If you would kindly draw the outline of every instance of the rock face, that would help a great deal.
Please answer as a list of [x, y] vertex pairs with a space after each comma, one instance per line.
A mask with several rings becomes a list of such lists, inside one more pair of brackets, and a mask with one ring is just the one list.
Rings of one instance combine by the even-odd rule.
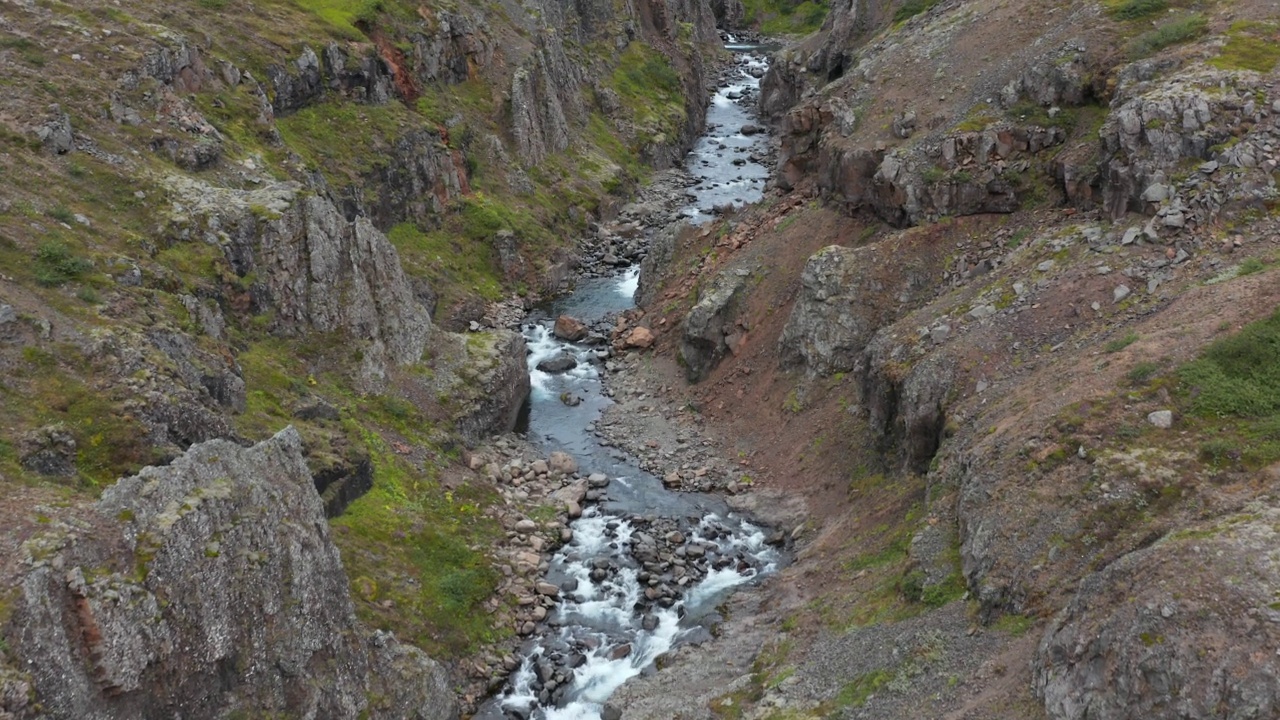
[[465, 372], [468, 377], [462, 396], [457, 399], [464, 412], [457, 418], [457, 430], [467, 441], [474, 442], [488, 435], [507, 432], [514, 428], [531, 390], [531, 383], [525, 360], [527, 349], [523, 336], [516, 332], [507, 330], [495, 330], [485, 334], [475, 333], [466, 336], [468, 358]]
[[684, 320], [678, 356], [686, 369], [686, 374], [690, 382], [696, 382], [704, 378], [714, 368], [730, 349], [727, 338], [737, 332], [734, 324], [738, 311], [738, 304], [747, 285], [749, 272], [745, 270], [731, 270], [717, 275], [704, 295], [694, 306]]
[[[1265, 175], [1275, 170], [1274, 148], [1280, 133], [1273, 115], [1259, 98], [1266, 97], [1266, 82], [1251, 77], [1199, 67], [1186, 70], [1162, 83], [1150, 82], [1154, 68], [1136, 63], [1121, 74], [1121, 85], [1113, 110], [1100, 131], [1104, 156], [1100, 179], [1103, 208], [1115, 219], [1130, 211], [1158, 215], [1160, 228], [1204, 224], [1213, 221], [1223, 204], [1257, 204], [1266, 196], [1269, 184]], [[1186, 165], [1191, 164], [1197, 169], [1186, 178]]]
[[106, 489], [92, 516], [75, 525], [57, 525], [24, 545], [28, 566], [7, 638], [30, 678], [45, 718], [225, 717], [228, 712], [338, 718], [373, 717], [449, 718], [458, 712], [442, 669], [419, 651], [382, 634], [368, 636], [356, 621], [346, 578], [305, 463], [298, 433], [290, 428], [248, 450], [225, 440], [196, 445], [167, 468], [149, 468]]
[[1280, 611], [1275, 610], [1275, 588], [1280, 585], [1280, 541], [1275, 524], [1280, 515], [1270, 509], [1263, 517], [1223, 519], [1203, 537], [1172, 537], [1121, 558], [1102, 572], [1088, 576], [1070, 603], [1052, 622], [1040, 644], [1035, 663], [1035, 685], [1051, 718], [1108, 720], [1135, 717], [1199, 717], [1250, 718], [1275, 717], [1280, 711], [1280, 661], [1274, 649], [1280, 645]]
[[805, 367], [810, 373], [821, 374], [850, 371], [856, 366], [866, 345], [882, 320], [883, 309], [878, 299], [886, 293], [881, 285], [867, 276], [865, 264], [871, 262], [877, 254], [877, 248], [858, 249], [830, 246], [809, 258], [801, 276], [801, 291], [779, 339], [780, 358], [784, 367]]
[[402, 269], [394, 245], [363, 216], [349, 223], [330, 201], [315, 195], [300, 195], [297, 183], [284, 183], [250, 192], [214, 188], [189, 180], [173, 179], [174, 188], [191, 204], [182, 206], [189, 215], [204, 218], [205, 236], [188, 239], [217, 242], [220, 237], [228, 239], [223, 248], [234, 271], [242, 277], [254, 277], [251, 293], [255, 307], [274, 310], [276, 332], [292, 335], [302, 331], [341, 332], [364, 344], [358, 378], [366, 389], [375, 390], [383, 386], [389, 366], [419, 362], [433, 328], [428, 313]]
[[650, 242], [648, 250], [642, 259], [635, 298], [636, 304], [641, 307], [649, 306], [656, 298], [656, 291], [660, 288], [672, 260], [678, 239], [683, 231], [687, 231], [687, 223], [680, 222], [665, 226], [654, 235]]

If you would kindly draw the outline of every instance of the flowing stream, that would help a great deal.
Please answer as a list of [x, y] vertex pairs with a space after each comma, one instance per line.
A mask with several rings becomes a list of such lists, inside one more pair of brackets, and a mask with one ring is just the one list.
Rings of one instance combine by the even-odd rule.
[[[668, 491], [659, 479], [640, 469], [631, 457], [600, 444], [593, 432], [602, 410], [612, 403], [603, 390], [600, 371], [608, 356], [607, 345], [572, 344], [554, 337], [550, 327], [560, 314], [572, 315], [589, 325], [632, 306], [639, 270], [633, 267], [614, 277], [580, 280], [574, 292], [525, 320], [532, 388], [528, 434], [546, 450], [564, 450], [577, 458], [584, 473], [593, 473], [593, 502], [573, 524], [573, 539], [553, 556], [546, 580], [560, 587], [560, 599], [553, 613], [522, 649], [522, 664], [510, 677], [505, 689], [481, 708], [478, 719], [599, 720], [609, 695], [628, 679], [652, 669], [657, 658], [681, 642], [706, 640], [718, 606], [732, 589], [773, 571], [781, 560], [780, 552], [766, 542], [766, 531], [735, 515], [719, 497]], [[733, 46], [731, 37], [729, 47], [740, 53], [737, 75], [717, 91], [708, 111], [707, 132], [689, 154], [687, 168], [695, 180], [684, 215], [697, 224], [708, 220], [715, 207], [758, 201], [769, 171], [763, 164], [765, 133], [742, 133], [741, 128], [754, 122], [755, 93], [766, 61], [747, 46]], [[577, 364], [567, 371], [552, 373], [537, 369], [541, 362], [568, 354]]]

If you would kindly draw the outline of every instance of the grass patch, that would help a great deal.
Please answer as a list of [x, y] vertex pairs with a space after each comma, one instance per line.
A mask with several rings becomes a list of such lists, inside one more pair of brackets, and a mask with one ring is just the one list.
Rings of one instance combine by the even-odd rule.
[[49, 287], [57, 286], [79, 278], [93, 266], [89, 260], [78, 256], [62, 241], [50, 240], [40, 244], [36, 250], [34, 267], [37, 283]]
[[1142, 385], [1155, 376], [1159, 370], [1159, 366], [1156, 362], [1145, 361], [1139, 363], [1129, 370], [1125, 377], [1134, 385]]
[[435, 655], [454, 658], [475, 649], [478, 644], [497, 640], [503, 631], [493, 626], [480, 604], [494, 592], [500, 577], [481, 550], [497, 538], [501, 528], [481, 510], [491, 501], [481, 490], [465, 485], [446, 492], [432, 476], [417, 471], [392, 454], [378, 437], [366, 432], [364, 438], [375, 466], [375, 481], [369, 493], [352, 503], [341, 517], [334, 519], [335, 539], [349, 567], [360, 568], [361, 575], [353, 572], [352, 587], [360, 617], [375, 627], [391, 630]]
[[[76, 441], [75, 465], [81, 484], [87, 487], [99, 487], [138, 470], [153, 459], [145, 440], [146, 434], [140, 422], [132, 414], [122, 410], [115, 398], [98, 390], [94, 383], [94, 369], [75, 346], [56, 345], [46, 349], [30, 346], [23, 349], [22, 357], [0, 382], [0, 412], [13, 426], [26, 427], [60, 424], [70, 432]], [[0, 461], [14, 460], [12, 446], [6, 446], [0, 454]]]
[[[358, 29], [358, 25], [372, 23], [384, 9], [385, 0], [293, 0], [297, 6], [314, 14], [349, 39], [362, 40], [365, 34]], [[212, 0], [202, 0], [202, 2], [209, 2]]]
[[871, 696], [891, 682], [897, 674], [893, 671], [886, 669], [879, 669], [874, 671], [858, 676], [844, 685], [835, 698], [835, 704], [839, 707], [861, 707], [869, 700]]
[[1123, 336], [1108, 342], [1104, 345], [1104, 351], [1108, 353], [1114, 353], [1123, 350], [1136, 342], [1139, 338], [1137, 333], [1131, 331]]
[[1227, 41], [1220, 54], [1209, 62], [1217, 68], [1230, 70], [1251, 70], [1263, 73], [1270, 73], [1280, 61], [1280, 24], [1241, 21], [1232, 25], [1229, 31]]
[[1130, 57], [1135, 60], [1150, 56], [1166, 48], [1193, 40], [1203, 35], [1207, 28], [1207, 22], [1204, 16], [1198, 13], [1192, 13], [1167, 22], [1143, 34], [1131, 42], [1128, 49]]
[[1035, 622], [1034, 618], [1019, 614], [1010, 613], [1001, 616], [993, 623], [993, 627], [997, 630], [1005, 632], [1015, 637], [1020, 637], [1024, 635], [1034, 626]]
[[1266, 264], [1258, 258], [1254, 257], [1250, 257], [1241, 262], [1237, 270], [1237, 275], [1242, 276], [1259, 272], [1266, 268]]
[[1238, 334], [1217, 341], [1209, 346], [1200, 358], [1184, 366], [1179, 373], [1181, 381], [1191, 393], [1191, 410], [1202, 416], [1230, 416], [1246, 418], [1266, 418], [1280, 413], [1280, 309], [1268, 318], [1245, 326]]
[[[501, 295], [501, 287], [489, 244], [443, 230], [425, 232], [411, 223], [401, 223], [388, 230], [387, 237], [396, 248], [407, 271], [413, 275], [427, 278], [433, 288], [441, 295], [442, 305], [447, 306], [454, 299], [473, 294], [489, 300], [498, 299]], [[476, 221], [487, 226], [488, 221]]]
[[1280, 309], [1267, 318], [1247, 325], [1240, 332], [1212, 343], [1198, 359], [1183, 366], [1178, 373], [1180, 395], [1188, 412], [1200, 422], [1199, 430], [1204, 437], [1199, 446], [1199, 454], [1202, 461], [1218, 467], [1242, 463], [1247, 467], [1262, 467], [1280, 459]]
[[400, 102], [391, 102], [384, 105], [358, 104], [335, 98], [306, 107], [276, 120], [277, 127], [285, 142], [302, 157], [310, 167], [323, 170], [338, 187], [361, 183], [362, 176], [376, 166], [382, 158], [393, 154], [395, 141], [416, 126], [421, 126], [422, 118], [412, 113]]
[[798, 2], [791, 0], [743, 0], [745, 24], [758, 26], [762, 32], [772, 35], [806, 35], [819, 29], [829, 9], [826, 3], [809, 0]]
[[898, 7], [893, 16], [894, 22], [903, 22], [917, 15], [922, 14], [938, 4], [939, 0], [907, 0], [903, 4]]
[[1110, 16], [1119, 20], [1132, 20], [1146, 18], [1166, 11], [1169, 6], [1168, 0], [1113, 0], [1107, 4], [1107, 11]]
[[633, 118], [637, 129], [637, 150], [650, 142], [661, 142], [673, 137], [686, 119], [681, 79], [666, 57], [642, 42], [633, 40], [619, 58], [619, 63], [609, 79], [609, 84]]

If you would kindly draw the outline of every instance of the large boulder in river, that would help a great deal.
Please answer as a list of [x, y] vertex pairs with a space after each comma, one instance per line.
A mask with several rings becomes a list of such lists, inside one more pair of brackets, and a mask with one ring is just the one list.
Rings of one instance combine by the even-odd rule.
[[1075, 720], [1118, 720], [1122, 718], [1280, 718], [1280, 614], [1275, 599], [1280, 577], [1280, 511], [1270, 507], [1261, 513], [1220, 520], [1210, 527], [1166, 537], [1150, 547], [1127, 554], [1104, 569], [1085, 578], [1075, 596], [1048, 627], [1034, 662], [1034, 684], [1050, 717]]
[[566, 352], [562, 352], [550, 358], [541, 361], [536, 365], [536, 369], [542, 372], [555, 374], [558, 373], [563, 373], [574, 368], [578, 365], [576, 358], [571, 354]]
[[555, 337], [571, 342], [576, 342], [581, 340], [586, 337], [589, 332], [589, 328], [581, 321], [569, 315], [562, 315], [557, 318], [554, 324], [552, 332]]
[[735, 332], [735, 323], [750, 272], [744, 269], [723, 271], [713, 279], [709, 288], [685, 318], [679, 350], [679, 358], [686, 368], [686, 373], [690, 382], [697, 382], [704, 378], [720, 361], [730, 349], [726, 339]]
[[249, 449], [221, 439], [193, 446], [167, 467], [149, 467], [105, 490], [100, 500], [72, 522], [57, 522], [22, 547], [27, 567], [5, 636], [11, 655], [26, 674], [44, 718], [111, 720], [144, 717], [223, 718], [229, 715], [343, 718], [372, 717], [457, 717], [457, 706], [444, 670], [416, 648], [401, 644], [385, 632], [370, 633], [357, 621], [343, 568], [304, 458], [300, 435], [291, 427]]

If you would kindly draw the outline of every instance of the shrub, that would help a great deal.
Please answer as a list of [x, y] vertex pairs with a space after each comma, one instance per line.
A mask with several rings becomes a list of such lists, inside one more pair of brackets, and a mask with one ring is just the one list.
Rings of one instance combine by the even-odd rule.
[[1113, 353], [1121, 351], [1131, 345], [1140, 338], [1135, 332], [1130, 332], [1122, 337], [1110, 341], [1104, 346], [1104, 350], [1108, 353]]
[[1233, 416], [1245, 418], [1260, 418], [1280, 413], [1280, 309], [1265, 319], [1245, 326], [1238, 334], [1221, 339], [1208, 347], [1201, 358], [1186, 365], [1180, 370], [1180, 380], [1191, 392], [1191, 411], [1203, 416]]
[[1166, 48], [1195, 39], [1204, 33], [1207, 27], [1207, 22], [1203, 15], [1195, 13], [1168, 22], [1140, 36], [1130, 44], [1129, 53], [1132, 58], [1137, 59], [1149, 56]]
[[1111, 6], [1108, 11], [1111, 16], [1120, 20], [1130, 20], [1144, 18], [1165, 11], [1168, 7], [1168, 0], [1123, 0], [1118, 4]]
[[36, 280], [43, 286], [57, 286], [79, 277], [91, 267], [91, 263], [85, 259], [74, 256], [72, 252], [64, 243], [57, 241], [47, 241], [37, 248], [35, 259]]
[[1255, 257], [1250, 257], [1241, 262], [1237, 270], [1237, 275], [1241, 276], [1256, 273], [1265, 269], [1265, 264], [1259, 259]]
[[893, 18], [895, 22], [903, 22], [919, 14], [926, 12], [937, 4], [940, 0], [906, 0], [895, 12]]
[[1159, 368], [1158, 364], [1153, 362], [1145, 361], [1137, 364], [1126, 374], [1129, 381], [1136, 385], [1140, 385], [1146, 382], [1158, 372]]

